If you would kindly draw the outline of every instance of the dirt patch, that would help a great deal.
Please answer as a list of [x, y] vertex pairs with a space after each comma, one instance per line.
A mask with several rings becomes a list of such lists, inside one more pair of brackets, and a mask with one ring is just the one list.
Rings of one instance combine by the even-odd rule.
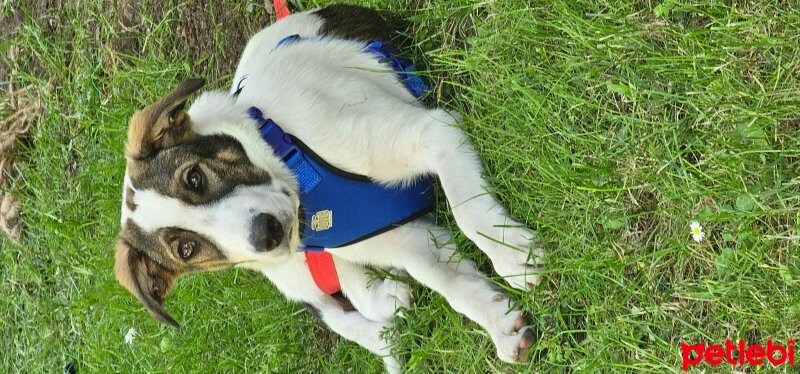
[[[0, 8], [0, 40], [9, 40], [22, 24], [23, 16], [22, 12], [17, 9], [9, 8], [7, 12], [5, 9]], [[1, 59], [3, 63], [0, 63], [0, 92], [4, 92], [7, 91], [7, 85], [5, 82], [10, 82], [10, 75], [12, 67], [10, 59], [6, 56]]]
[[[40, 0], [42, 1], [24, 2], [24, 7], [12, 2], [0, 6], [0, 40], [11, 40], [24, 24], [34, 23], [41, 27], [43, 34], [46, 38], [54, 37], [69, 39], [74, 35], [74, 31], [68, 22], [64, 22], [60, 17], [65, 17], [63, 10], [68, 6], [68, 2], [60, 0]], [[8, 82], [12, 82], [12, 74], [13, 70], [24, 71], [27, 75], [38, 76], [44, 76], [46, 69], [37, 61], [23, 51], [14, 59], [6, 55], [9, 50], [0, 48], [0, 52], [4, 55], [0, 55], [0, 93], [8, 92]]]
[[248, 39], [272, 21], [267, 6], [254, 4], [201, 2], [106, 0], [108, 7], [115, 10], [114, 37], [111, 42], [111, 48], [116, 51], [139, 56], [143, 55], [141, 42], [150, 27], [167, 21], [175, 36], [163, 41], [165, 48], [162, 52], [177, 58], [188, 58], [192, 63], [192, 71], [211, 80], [233, 73], [241, 53]]
[[[204, 72], [214, 78], [233, 73], [246, 43], [252, 35], [269, 24], [269, 16], [264, 10], [258, 14], [249, 14], [240, 10], [224, 7], [216, 7], [205, 4], [190, 3], [185, 6], [178, 8], [179, 32], [180, 38], [176, 38], [179, 42], [177, 47], [189, 56], [192, 61], [199, 61], [206, 57], [209, 52], [209, 46], [214, 46], [221, 51], [221, 55], [214, 56], [213, 64]], [[192, 68], [195, 73], [201, 73], [202, 67], [197, 65]]]
[[116, 51], [130, 53], [138, 53], [140, 46], [139, 38], [143, 30], [144, 22], [141, 16], [144, 11], [159, 18], [163, 17], [163, 11], [156, 6], [154, 9], [144, 9], [140, 7], [136, 9], [133, 2], [121, 2], [121, 4], [115, 4], [107, 1], [106, 5], [118, 10], [114, 16], [117, 32], [111, 40], [111, 48]]

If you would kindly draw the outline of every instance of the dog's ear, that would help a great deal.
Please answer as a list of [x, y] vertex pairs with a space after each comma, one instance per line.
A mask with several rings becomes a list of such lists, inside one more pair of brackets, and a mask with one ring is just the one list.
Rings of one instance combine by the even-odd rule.
[[157, 151], [185, 141], [190, 135], [190, 119], [184, 110], [188, 97], [203, 87], [205, 79], [187, 79], [171, 91], [167, 96], [137, 112], [133, 115], [130, 121], [125, 151], [127, 158], [137, 160], [144, 159], [152, 155]]
[[178, 274], [164, 267], [153, 260], [149, 256], [133, 247], [121, 237], [117, 239], [115, 262], [115, 272], [117, 280], [139, 300], [156, 320], [169, 325], [175, 328], [179, 328], [179, 324], [169, 315], [163, 307], [162, 303], [174, 284]]

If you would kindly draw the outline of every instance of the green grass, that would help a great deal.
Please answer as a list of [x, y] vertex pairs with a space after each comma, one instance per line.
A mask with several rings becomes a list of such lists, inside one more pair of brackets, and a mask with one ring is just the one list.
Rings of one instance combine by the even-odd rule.
[[[680, 371], [679, 342], [723, 342], [727, 337], [759, 342], [800, 338], [800, 200], [800, 5], [794, 2], [762, 1], [733, 5], [728, 2], [522, 1], [384, 1], [353, 2], [393, 10], [410, 21], [411, 53], [423, 64], [440, 105], [463, 112], [463, 127], [482, 154], [494, 192], [515, 216], [539, 230], [548, 254], [545, 281], [531, 293], [512, 291], [542, 335], [531, 364], [513, 367], [499, 362], [487, 333], [451, 309], [440, 296], [416, 285], [414, 307], [397, 323], [399, 350], [407, 356], [409, 373], [449, 372]], [[205, 75], [214, 87], [226, 87], [244, 39], [268, 20], [261, 2], [218, 0], [203, 6], [175, 2], [128, 5], [138, 17], [133, 24], [114, 6], [75, 0], [61, 10], [3, 4], [2, 13], [27, 12], [15, 34], [0, 42], [0, 57], [14, 44], [21, 47], [15, 83], [40, 88], [47, 107], [18, 158], [24, 181], [14, 189], [24, 202], [22, 217], [29, 227], [21, 246], [0, 238], [0, 350], [0, 372], [57, 372], [70, 361], [82, 372], [379, 372], [381, 360], [321, 327], [297, 304], [286, 302], [262, 276], [241, 270], [183, 278], [166, 306], [184, 324], [180, 331], [158, 325], [114, 279], [112, 272], [124, 163], [122, 148], [129, 116], [189, 75]], [[459, 234], [461, 251], [489, 271], [489, 261]], [[701, 221], [708, 236], [699, 244], [691, 240], [689, 223]], [[141, 333], [131, 347], [122, 338], [131, 326]], [[457, 230], [443, 206], [439, 218]], [[327, 2], [303, 1], [307, 8]]]

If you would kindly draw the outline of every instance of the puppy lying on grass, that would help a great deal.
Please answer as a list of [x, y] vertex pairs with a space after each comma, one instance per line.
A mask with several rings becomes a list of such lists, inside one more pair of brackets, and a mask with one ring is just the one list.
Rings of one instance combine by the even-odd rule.
[[487, 330], [502, 361], [521, 362], [536, 338], [521, 313], [467, 260], [458, 260], [447, 230], [436, 225], [428, 212], [433, 200], [432, 179], [438, 178], [460, 229], [490, 258], [495, 270], [513, 287], [524, 290], [538, 283], [542, 252], [535, 244], [533, 232], [509, 217], [503, 207], [484, 191], [480, 159], [447, 111], [424, 107], [417, 98], [427, 87], [385, 42], [392, 33], [377, 12], [354, 6], [338, 5], [293, 15], [257, 33], [246, 45], [230, 92], [203, 92], [185, 112], [187, 99], [203, 87], [203, 80], [188, 79], [159, 101], [135, 113], [131, 119], [125, 153], [127, 160], [115, 270], [118, 280], [137, 297], [158, 321], [179, 326], [161, 305], [180, 274], [243, 267], [263, 272], [289, 299], [303, 303], [335, 332], [382, 356], [389, 372], [399, 372], [401, 364], [380, 332], [392, 325], [396, 309], [410, 306], [407, 285], [390, 279], [372, 283], [367, 275], [369, 266], [402, 271], [443, 295], [452, 306]]

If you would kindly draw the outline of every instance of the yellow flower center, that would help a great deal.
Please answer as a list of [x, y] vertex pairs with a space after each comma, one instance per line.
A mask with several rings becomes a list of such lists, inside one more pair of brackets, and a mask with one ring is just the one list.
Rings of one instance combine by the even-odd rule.
[[698, 227], [696, 227], [692, 229], [693, 235], [699, 235], [701, 232], [700, 228]]

